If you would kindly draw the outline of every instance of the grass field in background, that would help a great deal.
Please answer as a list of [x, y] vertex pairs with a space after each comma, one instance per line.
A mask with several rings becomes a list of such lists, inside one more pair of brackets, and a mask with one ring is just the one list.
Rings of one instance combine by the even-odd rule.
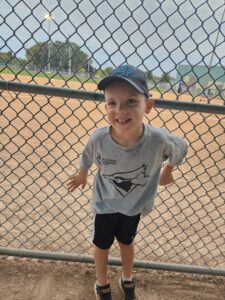
[[97, 82], [97, 80], [95, 81], [86, 76], [77, 76], [77, 77], [72, 75], [70, 76], [65, 73], [61, 75], [58, 73], [43, 71], [35, 71], [17, 68], [3, 67], [0, 66], [0, 74], [10, 74], [15, 75], [37, 77], [44, 78], [61, 80], [68, 81], [75, 81], [83, 83], [88, 82], [92, 83]]

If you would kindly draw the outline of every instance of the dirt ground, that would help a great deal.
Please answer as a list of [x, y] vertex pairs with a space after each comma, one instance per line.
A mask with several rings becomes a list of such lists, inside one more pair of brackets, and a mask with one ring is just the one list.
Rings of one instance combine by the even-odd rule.
[[[0, 258], [0, 300], [94, 300], [93, 287], [95, 280], [94, 265], [89, 265], [74, 263], [57, 262], [10, 258]], [[193, 275], [181, 273], [136, 269], [135, 275], [139, 300], [196, 300], [225, 300], [225, 278], [199, 275]], [[109, 276], [112, 288], [113, 300], [122, 300], [117, 284], [118, 279], [121, 271], [120, 267], [110, 267]]]

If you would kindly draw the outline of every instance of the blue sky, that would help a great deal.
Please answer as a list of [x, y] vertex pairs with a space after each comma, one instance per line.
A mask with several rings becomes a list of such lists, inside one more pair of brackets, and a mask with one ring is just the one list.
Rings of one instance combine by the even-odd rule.
[[[83, 51], [87, 52], [91, 56], [94, 66], [98, 68], [117, 65], [127, 62], [159, 74], [163, 72], [175, 72], [176, 64], [209, 64], [214, 49], [213, 64], [225, 65], [225, 47], [224, 42], [225, 16], [221, 24], [221, 20], [225, 7], [224, 0], [193, 0], [187, 1], [181, 0], [151, 1], [129, 0], [125, 1], [115, 0], [44, 0], [40, 1], [34, 0], [0, 0], [0, 51], [12, 51], [19, 57], [25, 57], [25, 50], [38, 42], [43, 42], [48, 39], [49, 23], [44, 17], [49, 11], [55, 19], [50, 21], [51, 41], [63, 41], [67, 39], [80, 45]], [[215, 42], [219, 31], [217, 46], [214, 50]]]

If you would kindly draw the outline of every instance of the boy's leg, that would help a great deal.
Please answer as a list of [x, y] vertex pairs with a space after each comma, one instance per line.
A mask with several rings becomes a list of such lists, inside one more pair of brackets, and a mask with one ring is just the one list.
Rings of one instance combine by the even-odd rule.
[[121, 277], [119, 279], [119, 287], [124, 297], [124, 299], [131, 300], [138, 300], [138, 297], [135, 290], [135, 282], [133, 278], [132, 272], [133, 272], [134, 249], [134, 243], [132, 242], [131, 244], [127, 245], [120, 242], [118, 242], [120, 247], [122, 263], [122, 268], [123, 272]]
[[94, 256], [95, 266], [97, 281], [98, 285], [103, 286], [107, 284], [108, 282], [107, 275], [107, 271], [108, 259], [109, 249], [103, 249], [99, 248], [96, 246], [94, 246]]
[[134, 253], [134, 243], [132, 242], [131, 244], [127, 245], [122, 243], [118, 241], [118, 242], [120, 249], [122, 264], [123, 274], [123, 278], [130, 279], [128, 278], [132, 278], [133, 269]]
[[140, 219], [140, 214], [138, 214], [134, 216], [130, 216], [122, 215], [121, 213], [121, 219], [118, 228], [116, 237], [120, 248], [120, 252], [121, 256], [123, 271], [123, 276], [127, 279], [132, 277], [133, 268], [134, 252], [134, 243], [133, 241], [136, 235], [137, 229]]
[[133, 271], [134, 251], [134, 243], [133, 241], [136, 234], [137, 229], [140, 218], [140, 214], [131, 217], [127, 216], [122, 216], [119, 229], [116, 237], [119, 245], [120, 249], [122, 264], [122, 271], [123, 271], [122, 275], [119, 279], [119, 286], [122, 293], [125, 299], [130, 300], [137, 300], [138, 298], [135, 289], [135, 282], [132, 275]]
[[94, 223], [92, 235], [92, 239], [94, 246], [94, 256], [96, 275], [97, 279], [94, 287], [94, 292], [97, 300], [112, 300], [111, 293], [110, 285], [108, 282], [107, 274], [108, 258], [109, 250], [112, 244], [114, 239], [114, 235], [111, 230], [112, 220], [111, 222], [112, 216], [108, 214], [102, 215], [96, 214], [94, 217]]
[[107, 278], [107, 274], [108, 256], [110, 248], [113, 243], [114, 239], [114, 234], [116, 223], [117, 223], [116, 214], [96, 214], [94, 217], [92, 239], [94, 246], [94, 257], [97, 280], [97, 284], [100, 286], [105, 286], [108, 282]]

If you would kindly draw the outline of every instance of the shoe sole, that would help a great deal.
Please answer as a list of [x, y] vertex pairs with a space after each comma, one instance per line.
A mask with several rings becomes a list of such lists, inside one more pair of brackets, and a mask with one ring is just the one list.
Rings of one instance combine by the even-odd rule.
[[99, 300], [99, 298], [97, 294], [96, 287], [96, 282], [94, 285], [94, 292], [96, 299], [97, 300]]
[[118, 282], [119, 288], [123, 296], [125, 296], [121, 283], [121, 279], [120, 277]]
[[[121, 282], [121, 278], [120, 277], [118, 282], [119, 288], [123, 296], [125, 297], [125, 294], [123, 290]], [[139, 300], [139, 296], [138, 298], [137, 293], [135, 293], [136, 300]], [[125, 300], [125, 298], [123, 299]]]

